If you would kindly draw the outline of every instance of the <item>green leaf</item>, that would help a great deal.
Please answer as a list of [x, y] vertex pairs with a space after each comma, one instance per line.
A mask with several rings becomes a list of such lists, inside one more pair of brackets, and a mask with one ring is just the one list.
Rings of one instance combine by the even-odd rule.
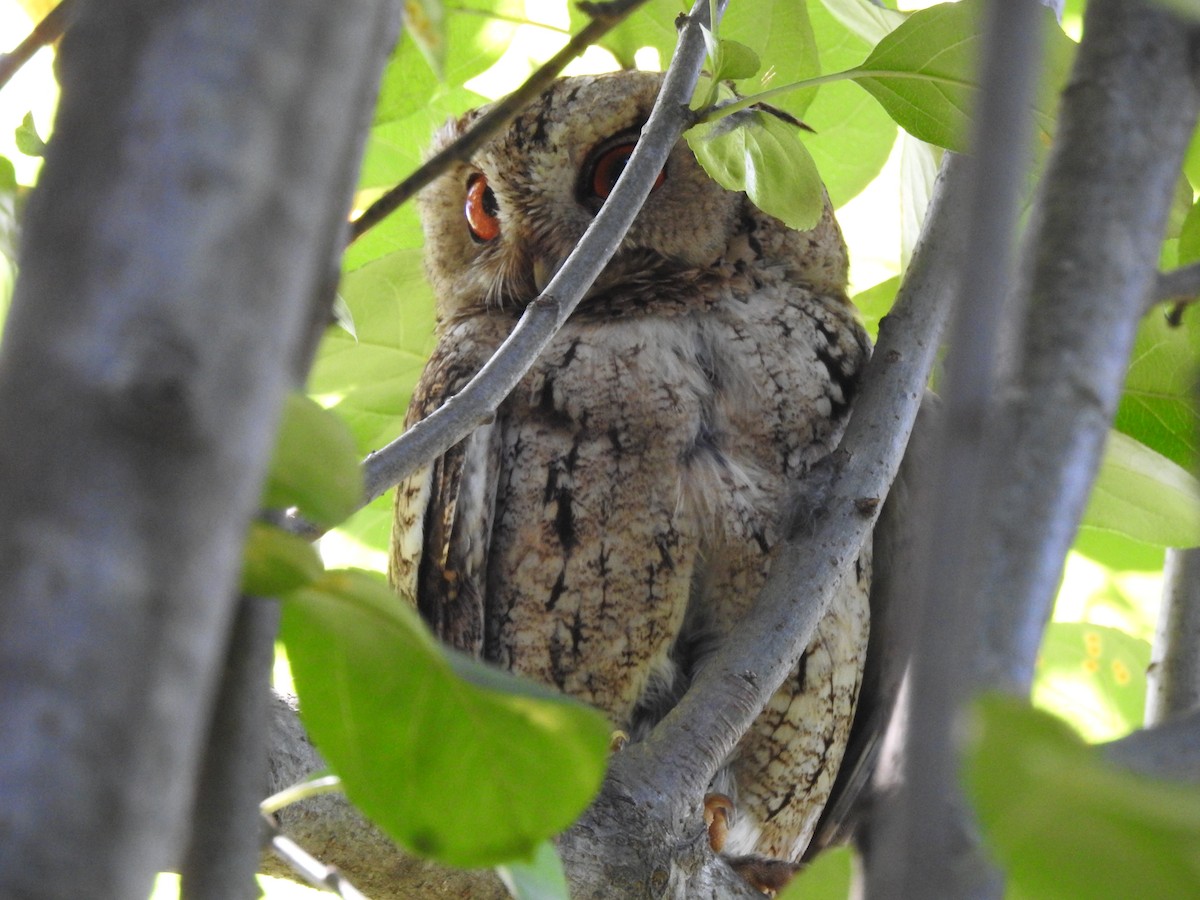
[[1079, 622], [1051, 622], [1047, 628], [1039, 654], [1033, 699], [1036, 705], [1061, 715], [1092, 741], [1113, 740], [1142, 725], [1144, 715], [1146, 680], [1145, 673], [1150, 661], [1150, 644], [1118, 629]]
[[[807, 5], [790, 0], [763, 0], [752, 4], [731, 4], [719, 27], [718, 35], [721, 40], [733, 41], [751, 50], [768, 67], [763, 76], [773, 84], [788, 84], [816, 76], [821, 67]], [[635, 52], [650, 46], [657, 52], [661, 67], [666, 67], [677, 40], [676, 18], [685, 10], [677, 0], [650, 0], [600, 40], [599, 45], [612, 52], [623, 67], [633, 67]], [[772, 104], [801, 119], [816, 94], [815, 89], [793, 91]], [[740, 74], [746, 67], [737, 68], [737, 74], [718, 77], [740, 79], [737, 89], [744, 94], [761, 90], [757, 67], [742, 79]], [[571, 28], [576, 31], [589, 19], [571, 4]]]
[[1072, 549], [1114, 571], [1143, 571], [1158, 574], [1162, 571], [1165, 553], [1164, 547], [1134, 540], [1120, 533], [1082, 527], [1078, 532]]
[[892, 307], [900, 284], [900, 276], [894, 276], [855, 295], [852, 300], [858, 310], [873, 341], [877, 339], [879, 323]]
[[1162, 310], [1154, 310], [1143, 319], [1136, 337], [1124, 390], [1115, 421], [1116, 428], [1192, 472], [1200, 456], [1200, 443], [1196, 429], [1198, 413], [1195, 391], [1200, 359], [1200, 323], [1193, 310], [1186, 311], [1179, 326], [1171, 326]]
[[878, 6], [870, 0], [822, 0], [823, 7], [844, 26], [858, 37], [872, 45], [877, 44], [906, 20], [906, 14]]
[[1189, 265], [1200, 260], [1200, 203], [1195, 203], [1185, 217], [1179, 233], [1178, 260], [1179, 265]]
[[332, 525], [349, 516], [360, 505], [363, 490], [358, 451], [348, 430], [338, 417], [302, 394], [294, 393], [287, 398], [274, 454], [265, 487], [263, 505], [269, 508], [297, 507], [304, 516], [319, 524]]
[[849, 847], [842, 846], [822, 851], [778, 896], [778, 900], [845, 900], [850, 894], [852, 870], [852, 852]]
[[405, 0], [403, 8], [404, 12], [403, 33], [412, 37], [431, 69], [439, 79], [444, 78], [446, 55], [446, 31], [445, 14], [441, 0]]
[[273, 597], [317, 580], [323, 570], [320, 554], [310, 542], [266, 523], [255, 521], [250, 526], [244, 550], [244, 559], [241, 583], [241, 592], [250, 596]]
[[819, 175], [811, 156], [800, 140], [796, 126], [768, 113], [750, 109], [692, 129], [684, 135], [698, 160], [712, 178], [729, 190], [744, 191], [759, 208], [795, 229], [808, 230], [816, 225], [823, 211], [824, 195]]
[[[883, 38], [854, 75], [855, 80], [875, 97], [900, 126], [924, 141], [957, 151], [968, 151], [967, 142], [970, 113], [978, 83], [976, 69], [980, 44], [978, 0], [965, 0], [959, 3], [946, 3], [915, 12], [902, 24]], [[1075, 45], [1062, 33], [1052, 12], [1045, 10], [1045, 47], [1042, 82], [1033, 111], [1044, 144], [1052, 137], [1059, 94], [1067, 76]]]
[[[660, 66], [666, 67], [679, 36], [674, 21], [684, 9], [677, 0], [648, 0], [615, 28], [606, 33], [597, 44], [609, 51], [623, 68], [635, 68], [635, 54], [640, 50], [647, 47], [653, 48], [658, 55]], [[570, 29], [577, 33], [590, 21], [590, 17], [575, 3], [569, 3]]]
[[[822, 86], [804, 113], [804, 121], [816, 131], [803, 139], [816, 164], [834, 207], [839, 208], [863, 190], [881, 171], [895, 142], [897, 127], [880, 105], [850, 81], [839, 81]], [[815, 41], [820, 48], [820, 64], [824, 71], [841, 71], [852, 67], [867, 55], [871, 46], [846, 29], [821, 4], [810, 7], [810, 17]]]
[[14, 131], [15, 145], [19, 152], [32, 157], [39, 157], [44, 156], [47, 145], [37, 132], [31, 111], [25, 115], [20, 126]]
[[[729, 11], [722, 20], [719, 33], [722, 40], [737, 42], [753, 51], [766, 67], [762, 78], [757, 78], [757, 68], [736, 85], [741, 94], [751, 94], [766, 87], [788, 84], [814, 77], [821, 72], [822, 64], [806, 4], [788, 0], [762, 0], [755, 3], [730, 4]], [[816, 88], [792, 91], [771, 100], [772, 105], [799, 119], [803, 119], [818, 93]]]
[[[375, 116], [375, 124], [380, 125], [418, 112], [446, 90], [460, 88], [468, 80], [483, 72], [496, 62], [511, 43], [516, 28], [514, 21], [524, 16], [523, 6], [516, 0], [457, 0], [444, 8], [444, 68], [442, 80], [438, 77], [406, 23], [402, 36], [383, 74]], [[427, 133], [421, 140], [422, 147], [429, 137]]]
[[413, 388], [434, 346], [434, 308], [432, 292], [424, 277], [421, 250], [407, 249], [392, 253], [346, 274], [339, 290], [353, 314], [357, 340], [340, 329], [328, 329], [309, 380], [309, 392], [336, 410], [352, 431], [360, 455], [389, 443], [403, 431], [405, 414]]
[[497, 873], [515, 900], [571, 900], [561, 862], [553, 844], [546, 840], [539, 845], [533, 859], [528, 862], [518, 861], [497, 867]]
[[456, 866], [486, 866], [533, 854], [540, 843], [569, 825], [586, 806], [603, 780], [610, 730], [602, 715], [550, 690], [456, 655], [450, 661], [411, 609], [379, 579], [362, 572], [335, 571], [284, 599], [282, 632], [301, 702], [301, 716], [353, 802], [408, 850]]
[[12, 162], [6, 157], [0, 155], [0, 194], [8, 194], [15, 193], [17, 186], [17, 181], [15, 168]]
[[1134, 897], [1189, 897], [1200, 882], [1200, 858], [1195, 837], [1200, 831], [1200, 790], [1196, 786], [1151, 780], [1107, 763], [1096, 748], [1088, 747], [1061, 722], [1012, 698], [992, 695], [977, 703], [975, 733], [967, 763], [967, 781], [988, 842], [1004, 869], [1023, 893], [1045, 900], [1127, 900]]
[[902, 267], [907, 267], [922, 233], [925, 216], [933, 191], [941, 160], [941, 151], [936, 147], [920, 140], [907, 133], [901, 133], [900, 138], [900, 161], [901, 249], [900, 254]]
[[750, 47], [737, 41], [725, 38], [721, 38], [719, 42], [719, 51], [720, 67], [717, 71], [716, 80], [732, 79], [739, 80], [753, 77], [758, 73], [761, 64], [758, 54]]
[[1190, 547], [1200, 545], [1200, 483], [1179, 466], [1137, 441], [1114, 430], [1109, 436], [1102, 464], [1081, 524], [1094, 528], [1120, 532], [1138, 540], [1163, 546]]

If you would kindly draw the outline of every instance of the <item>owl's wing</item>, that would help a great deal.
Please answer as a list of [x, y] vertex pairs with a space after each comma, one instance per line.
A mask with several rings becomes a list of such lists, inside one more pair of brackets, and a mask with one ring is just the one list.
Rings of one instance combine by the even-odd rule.
[[[500, 427], [494, 422], [481, 426], [432, 463], [416, 471], [396, 488], [389, 573], [394, 588], [412, 603], [443, 643], [478, 656], [482, 652], [488, 556], [500, 462]], [[453, 364], [462, 361], [459, 354], [439, 347], [415, 390], [407, 418], [408, 426], [426, 417], [454, 394], [474, 375], [474, 367]]]

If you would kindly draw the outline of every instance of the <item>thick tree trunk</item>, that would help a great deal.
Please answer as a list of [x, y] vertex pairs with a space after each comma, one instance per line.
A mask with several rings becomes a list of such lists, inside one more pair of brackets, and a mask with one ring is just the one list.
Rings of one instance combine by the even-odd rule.
[[386, 0], [185, 0], [95, 0], [83, 6], [59, 53], [62, 101], [42, 178], [28, 208], [18, 281], [0, 358], [0, 654], [0, 896], [13, 897], [145, 897], [154, 872], [178, 862], [232, 614], [246, 523], [256, 510], [280, 404], [341, 243], [357, 159], [382, 59], [370, 49], [395, 30], [394, 6]]

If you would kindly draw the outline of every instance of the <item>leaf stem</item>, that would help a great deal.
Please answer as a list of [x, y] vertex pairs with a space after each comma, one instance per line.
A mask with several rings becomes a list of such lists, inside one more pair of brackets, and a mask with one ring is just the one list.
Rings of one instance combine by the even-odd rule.
[[731, 114], [793, 91], [845, 80], [857, 80], [867, 78], [915, 79], [969, 89], [978, 89], [976, 84], [949, 77], [932, 75], [925, 73], [888, 70], [872, 70], [856, 67], [848, 70], [816, 76], [773, 88], [729, 102], [710, 106], [697, 114], [695, 124], [702, 124], [720, 119]]

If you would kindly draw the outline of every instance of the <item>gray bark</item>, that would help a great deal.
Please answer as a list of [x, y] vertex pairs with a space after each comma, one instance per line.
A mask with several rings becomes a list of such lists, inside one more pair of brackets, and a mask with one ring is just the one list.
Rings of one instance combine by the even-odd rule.
[[274, 662], [274, 642], [279, 620], [278, 603], [260, 598], [242, 598], [238, 605], [197, 784], [188, 846], [181, 868], [181, 896], [186, 900], [256, 900], [259, 894], [256, 880], [260, 831], [259, 798], [267, 779], [268, 686]]
[[107, 0], [84, 4], [58, 55], [63, 97], [41, 181], [28, 206], [19, 277], [0, 357], [0, 575], [0, 796], [0, 896], [137, 897], [147, 894], [154, 872], [177, 863], [184, 845], [201, 750], [231, 624], [244, 529], [256, 508], [281, 402], [344, 228], [359, 138], [379, 67], [360, 52], [395, 27], [389, 3], [201, 0], [164, 5], [150, 0]]
[[1040, 640], [1122, 390], [1132, 344], [1146, 300], [1156, 285], [1159, 248], [1183, 157], [1200, 107], [1193, 52], [1196, 29], [1157, 4], [1128, 0], [1092, 0], [1087, 9], [1083, 41], [1060, 111], [1058, 132], [1044, 176], [1022, 262], [1016, 309], [1024, 314], [1017, 332], [1023, 353], [1004, 390], [995, 450], [995, 476], [980, 508], [990, 510], [978, 583], [985, 616], [982, 674], [985, 685], [1027, 694]]
[[1036, 0], [994, 0], [986, 6], [978, 97], [963, 192], [964, 248], [951, 279], [956, 299], [947, 345], [942, 393], [944, 403], [929, 476], [937, 482], [926, 486], [916, 520], [929, 523], [919, 538], [912, 590], [924, 602], [913, 603], [917, 627], [902, 753], [902, 778], [894, 800], [881, 812], [879, 858], [869, 863], [869, 897], [986, 897], [995, 892], [990, 866], [977, 844], [959, 785], [955, 732], [959, 711], [968, 694], [978, 615], [972, 604], [971, 558], [978, 539], [979, 503], [986, 477], [987, 451], [996, 439], [987, 414], [995, 388], [997, 347], [1004, 300], [1011, 280], [1018, 210], [1033, 138], [1030, 110], [1040, 67], [1043, 14]]
[[1152, 651], [1151, 665], [1147, 673], [1147, 696], [1145, 720], [1147, 726], [1157, 725], [1200, 706], [1200, 549], [1171, 549], [1167, 551], [1162, 601]]

